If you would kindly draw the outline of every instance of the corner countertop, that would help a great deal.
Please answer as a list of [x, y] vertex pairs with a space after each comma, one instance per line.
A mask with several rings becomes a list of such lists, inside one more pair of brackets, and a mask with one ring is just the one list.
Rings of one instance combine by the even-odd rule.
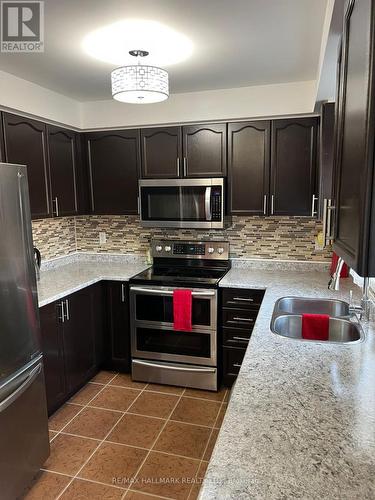
[[150, 266], [143, 261], [131, 259], [102, 258], [93, 256], [89, 260], [83, 255], [81, 259], [77, 258], [71, 261], [66, 258], [66, 263], [41, 271], [40, 276], [40, 280], [37, 284], [38, 292], [38, 298], [39, 308], [60, 299], [86, 287], [102, 280], [123, 281], [127, 281], [133, 276]]
[[219, 284], [224, 287], [261, 288], [266, 291], [237, 381], [232, 391], [228, 407], [200, 494], [199, 500], [228, 499], [259, 499], [270, 500], [295, 498], [306, 499], [374, 499], [375, 493], [375, 323], [364, 324], [364, 340], [360, 343], [341, 345], [302, 341], [280, 337], [270, 332], [270, 322], [275, 302], [279, 297], [291, 295], [317, 297], [333, 297], [347, 300], [350, 288], [356, 289], [357, 300], [359, 290], [350, 279], [342, 280], [340, 292], [332, 292], [327, 289], [328, 273], [320, 272], [243, 269], [232, 269]]

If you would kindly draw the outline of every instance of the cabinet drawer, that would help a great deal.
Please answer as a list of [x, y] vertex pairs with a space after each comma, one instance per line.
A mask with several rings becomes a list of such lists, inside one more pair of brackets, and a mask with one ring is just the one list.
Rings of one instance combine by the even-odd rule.
[[246, 348], [248, 344], [251, 334], [251, 330], [245, 330], [233, 329], [223, 328], [223, 344], [229, 347], [237, 347]]
[[256, 310], [227, 309], [223, 309], [222, 314], [222, 323], [223, 327], [236, 328], [241, 328], [247, 332], [251, 333], [257, 317], [258, 311]]
[[246, 350], [245, 348], [223, 347], [223, 367], [224, 377], [229, 376], [237, 376], [239, 372]]
[[264, 294], [264, 290], [233, 289], [232, 289], [223, 289], [223, 307], [234, 308], [239, 308], [248, 309], [259, 308], [263, 298]]

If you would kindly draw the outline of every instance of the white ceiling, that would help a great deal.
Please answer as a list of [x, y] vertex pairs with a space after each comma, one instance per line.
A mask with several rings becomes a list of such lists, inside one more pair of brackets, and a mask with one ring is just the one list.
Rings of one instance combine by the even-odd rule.
[[194, 50], [190, 59], [169, 67], [171, 92], [175, 93], [312, 80], [317, 78], [319, 52], [327, 0], [66, 0], [45, 0], [45, 54], [0, 54], [0, 69], [80, 101], [110, 99], [110, 72], [115, 66], [90, 58], [80, 47], [84, 36], [91, 31], [125, 18], [138, 18], [158, 21], [189, 37], [193, 42]]

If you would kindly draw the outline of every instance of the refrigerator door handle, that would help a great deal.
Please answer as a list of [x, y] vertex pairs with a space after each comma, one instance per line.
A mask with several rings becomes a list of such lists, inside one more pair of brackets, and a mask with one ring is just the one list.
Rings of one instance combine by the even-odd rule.
[[3, 400], [0, 404], [0, 413], [4, 411], [30, 387], [40, 373], [42, 368], [42, 363], [39, 363], [29, 374], [29, 375], [23, 383], [11, 394]]

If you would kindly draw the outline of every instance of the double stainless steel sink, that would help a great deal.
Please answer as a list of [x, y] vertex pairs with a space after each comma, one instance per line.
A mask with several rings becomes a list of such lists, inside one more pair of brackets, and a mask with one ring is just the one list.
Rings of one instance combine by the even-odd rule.
[[297, 297], [282, 297], [276, 302], [271, 322], [271, 331], [281, 336], [311, 342], [302, 338], [302, 314], [326, 314], [330, 316], [329, 325], [329, 337], [328, 341], [312, 341], [317, 342], [347, 343], [358, 342], [362, 339], [363, 332], [359, 324], [350, 321], [350, 315], [349, 304], [343, 301], [332, 299], [320, 299]]

